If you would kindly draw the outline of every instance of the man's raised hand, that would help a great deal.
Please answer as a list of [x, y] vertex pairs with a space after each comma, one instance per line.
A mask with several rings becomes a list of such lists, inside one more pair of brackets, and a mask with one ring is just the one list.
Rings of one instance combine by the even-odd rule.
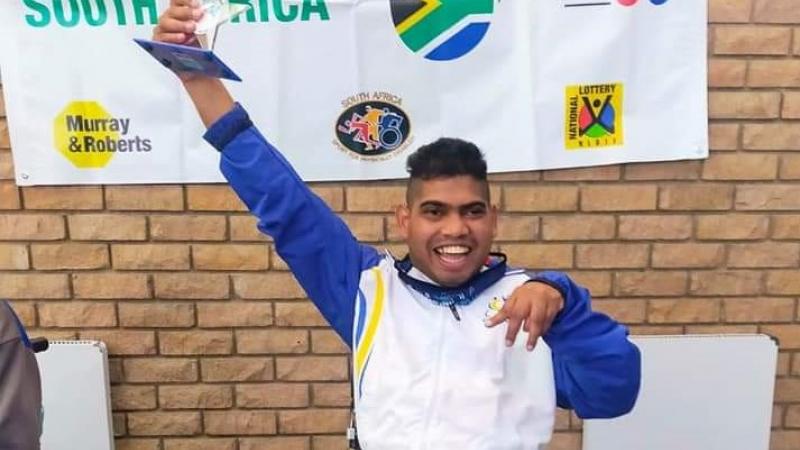
[[171, 0], [170, 5], [162, 14], [159, 18], [158, 23], [153, 32], [153, 40], [163, 42], [178, 44], [191, 44], [195, 39], [194, 31], [196, 30], [197, 22], [203, 15], [199, 0]]
[[521, 327], [528, 334], [526, 347], [529, 352], [533, 350], [539, 337], [547, 332], [556, 316], [564, 308], [564, 300], [559, 291], [546, 284], [538, 282], [528, 282], [516, 288], [499, 312], [486, 321], [487, 327], [493, 327], [507, 321], [508, 325], [506, 333], [506, 346], [512, 346]]

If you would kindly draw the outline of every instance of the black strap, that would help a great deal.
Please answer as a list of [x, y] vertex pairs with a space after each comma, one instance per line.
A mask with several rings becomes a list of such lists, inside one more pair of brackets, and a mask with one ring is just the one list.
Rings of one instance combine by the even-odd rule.
[[12, 317], [13, 318], [18, 329], [19, 334], [22, 341], [25, 346], [32, 349], [32, 345], [24, 327], [16, 314], [7, 301], [3, 301], [3, 302], [9, 311]]
[[355, 386], [352, 369], [352, 358], [348, 363], [348, 373], [350, 380], [351, 399], [350, 406], [350, 423], [346, 433], [348, 444], [348, 449], [357, 450], [361, 450], [360, 444], [358, 438], [355, 409]]

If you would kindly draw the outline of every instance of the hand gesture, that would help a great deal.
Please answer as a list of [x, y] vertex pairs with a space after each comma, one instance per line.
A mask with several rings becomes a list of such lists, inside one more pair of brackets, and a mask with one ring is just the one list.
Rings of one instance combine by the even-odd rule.
[[528, 335], [526, 349], [531, 352], [536, 345], [537, 339], [547, 332], [556, 316], [564, 308], [564, 300], [559, 291], [546, 284], [534, 281], [525, 283], [515, 289], [502, 308], [498, 313], [487, 320], [487, 327], [493, 327], [507, 321], [508, 325], [506, 333], [506, 343], [508, 347], [512, 346], [521, 327]]

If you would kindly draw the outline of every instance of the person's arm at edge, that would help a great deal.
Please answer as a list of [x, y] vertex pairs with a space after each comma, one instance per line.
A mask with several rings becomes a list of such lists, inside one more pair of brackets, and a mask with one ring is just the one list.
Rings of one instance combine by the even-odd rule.
[[358, 243], [342, 220], [331, 211], [324, 202], [311, 192], [286, 160], [264, 138], [253, 126], [243, 109], [235, 103], [220, 80], [206, 77], [193, 77], [182, 81], [207, 129], [206, 139], [221, 152], [220, 168], [229, 183], [249, 209], [259, 220], [259, 229], [274, 238], [276, 249], [322, 314], [349, 347], [351, 343], [355, 300], [361, 270], [377, 263], [378, 255], [375, 249]]
[[35, 357], [25, 330], [10, 305], [4, 300], [0, 300], [0, 449], [15, 449], [38, 450], [41, 427], [41, 383]]
[[548, 271], [535, 274], [531, 281], [543, 282], [558, 290], [564, 299], [564, 309], [559, 313], [543, 338], [552, 351], [552, 356], [558, 406], [574, 410], [579, 417], [586, 419], [615, 417], [626, 414], [633, 409], [639, 392], [641, 373], [641, 357], [638, 349], [628, 338], [628, 331], [625, 327], [603, 314], [591, 310], [589, 291], [576, 284], [565, 273]]

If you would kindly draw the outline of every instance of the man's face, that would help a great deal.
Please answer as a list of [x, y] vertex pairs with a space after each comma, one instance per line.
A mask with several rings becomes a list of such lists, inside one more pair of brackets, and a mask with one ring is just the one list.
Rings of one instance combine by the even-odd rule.
[[466, 175], [413, 181], [409, 194], [409, 205], [398, 208], [396, 214], [400, 231], [407, 243], [411, 260], [414, 266], [440, 285], [451, 287], [461, 285], [480, 269], [488, 256], [496, 228], [496, 208], [488, 204], [488, 194], [486, 184]]

